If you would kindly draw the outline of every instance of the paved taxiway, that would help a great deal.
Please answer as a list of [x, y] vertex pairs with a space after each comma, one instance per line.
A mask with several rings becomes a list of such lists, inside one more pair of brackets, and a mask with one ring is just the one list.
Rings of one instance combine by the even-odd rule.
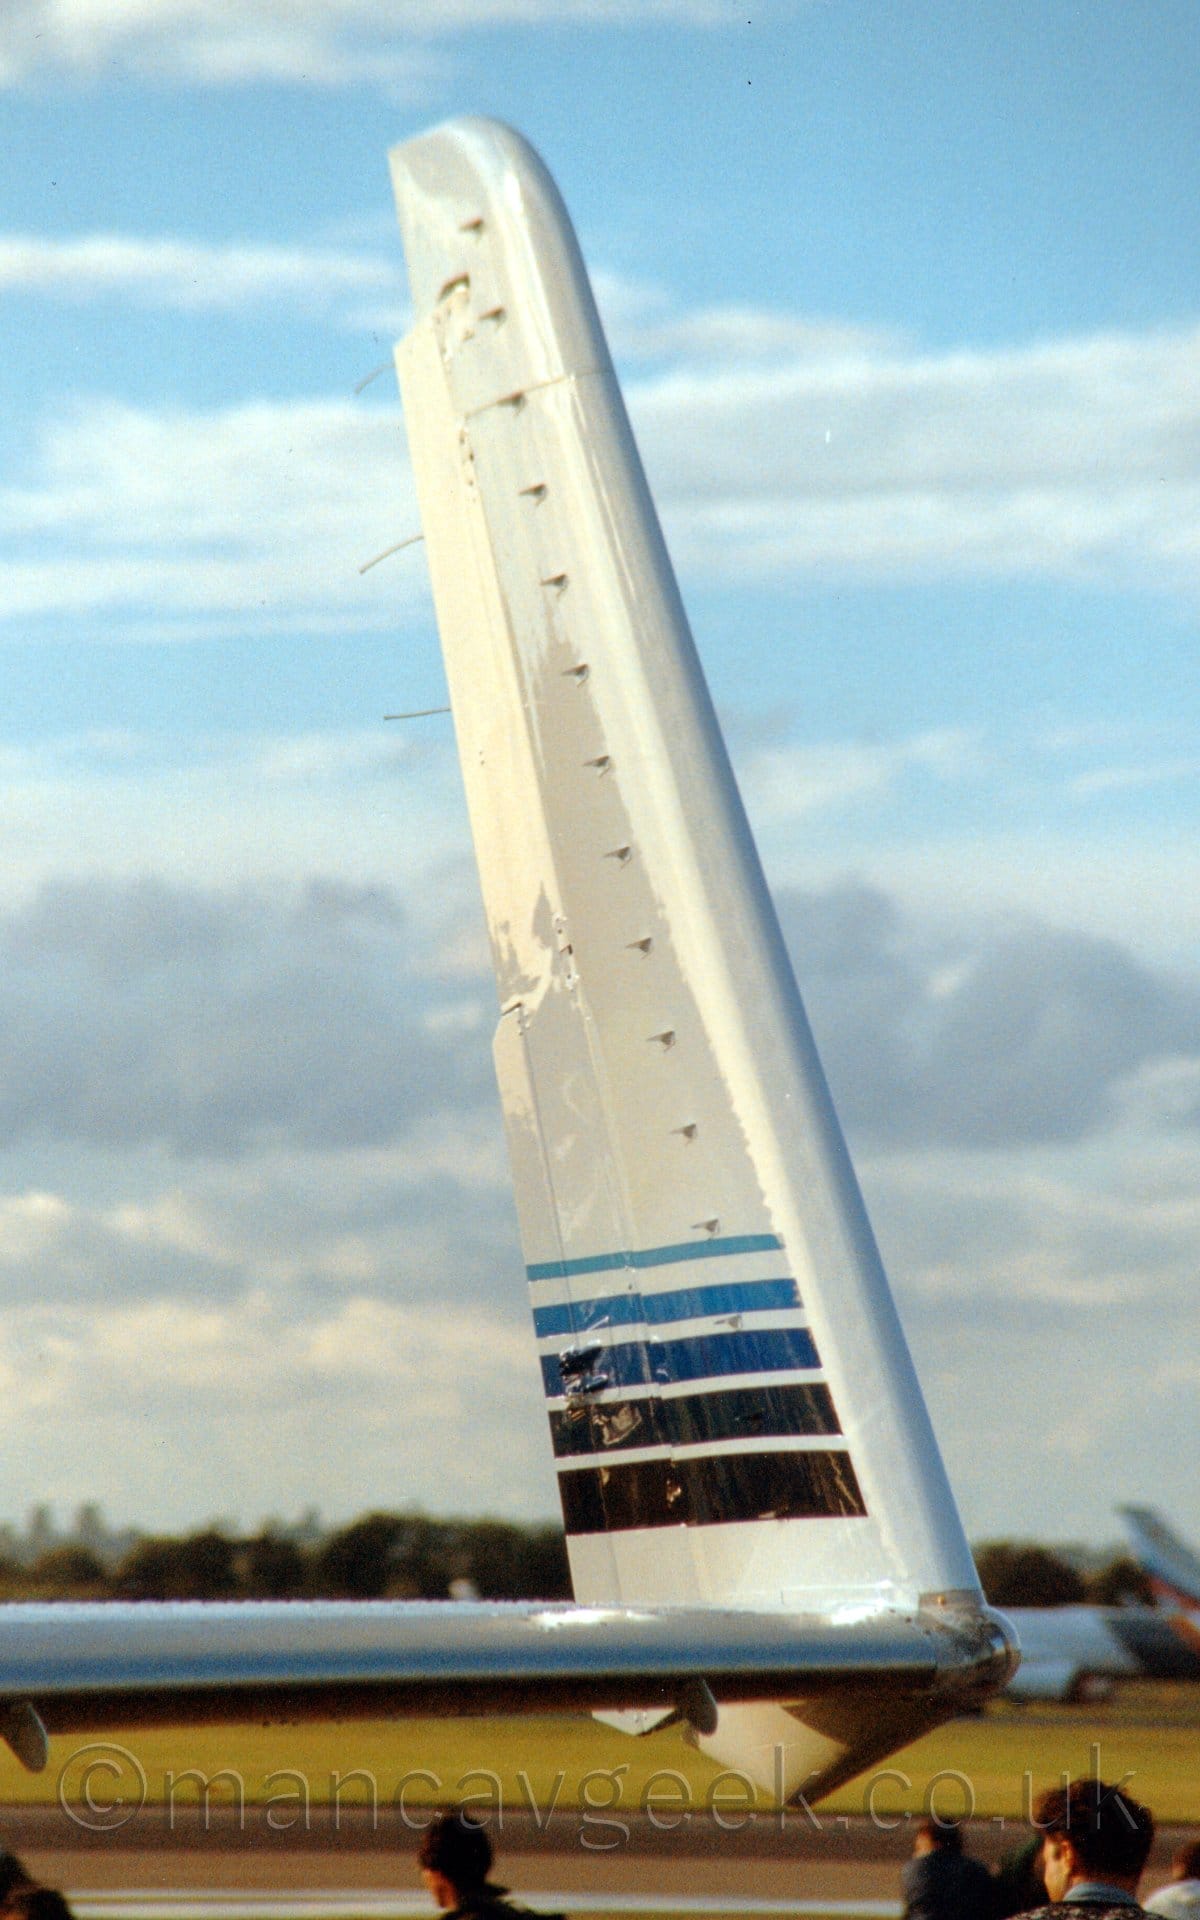
[[[82, 1920], [285, 1920], [396, 1920], [430, 1911], [413, 1858], [418, 1836], [399, 1822], [344, 1809], [338, 1827], [315, 1811], [308, 1830], [273, 1831], [261, 1809], [212, 1808], [207, 1826], [194, 1808], [168, 1816], [150, 1806], [118, 1831], [86, 1831], [59, 1808], [0, 1810], [0, 1840], [19, 1854], [40, 1878], [73, 1893]], [[527, 1813], [505, 1813], [503, 1831], [494, 1831], [500, 1879], [537, 1909], [576, 1912], [782, 1915], [857, 1914], [880, 1920], [898, 1913], [899, 1871], [912, 1846], [912, 1821], [886, 1829], [867, 1820], [827, 1817], [817, 1811], [818, 1827], [803, 1816], [763, 1816], [737, 1831], [720, 1831], [710, 1818], [696, 1817], [672, 1831], [655, 1831], [645, 1820], [585, 1820], [577, 1811], [556, 1813], [541, 1832]], [[993, 1863], [1029, 1832], [1018, 1821], [991, 1821], [971, 1828], [970, 1850]], [[1158, 1836], [1148, 1884], [1164, 1881], [1180, 1830], [1166, 1829]]]

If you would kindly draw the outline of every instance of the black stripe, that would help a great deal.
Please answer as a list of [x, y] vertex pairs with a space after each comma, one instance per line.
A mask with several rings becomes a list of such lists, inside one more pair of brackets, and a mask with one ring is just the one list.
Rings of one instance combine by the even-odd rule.
[[828, 1386], [798, 1384], [718, 1391], [683, 1396], [594, 1403], [584, 1400], [549, 1414], [555, 1456], [560, 1458], [591, 1454], [607, 1455], [627, 1447], [680, 1446], [730, 1439], [838, 1434], [841, 1430]]
[[566, 1534], [577, 1535], [679, 1525], [707, 1525], [756, 1520], [865, 1515], [866, 1510], [849, 1455], [843, 1451], [760, 1453], [612, 1464], [592, 1469], [560, 1471], [559, 1482]]
[[655, 1336], [624, 1342], [598, 1342], [593, 1339], [559, 1354], [542, 1354], [541, 1367], [548, 1397], [562, 1396], [582, 1373], [606, 1386], [630, 1386], [658, 1382], [672, 1384], [708, 1378], [719, 1379], [755, 1373], [814, 1369], [821, 1364], [812, 1334], [806, 1326], [768, 1329], [744, 1329], [730, 1333], [710, 1333], [669, 1340]]

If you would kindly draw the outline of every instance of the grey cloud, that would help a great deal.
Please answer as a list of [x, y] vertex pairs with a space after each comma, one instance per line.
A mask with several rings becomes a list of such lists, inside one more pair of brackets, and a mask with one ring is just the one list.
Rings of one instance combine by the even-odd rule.
[[[414, 966], [414, 939], [400, 903], [385, 892], [321, 883], [291, 897], [263, 890], [208, 895], [151, 881], [120, 885], [99, 880], [47, 886], [31, 905], [0, 922], [0, 1059], [0, 1146], [43, 1137], [111, 1146], [160, 1143], [176, 1154], [234, 1155], [256, 1144], [341, 1148], [401, 1140], [441, 1113], [471, 1109], [489, 1084], [485, 1046], [448, 1044], [424, 1026], [441, 990]], [[452, 991], [456, 1007], [466, 991], [460, 981]]]
[[[57, 882], [0, 921], [0, 1148], [71, 1142], [102, 1149], [157, 1146], [176, 1156], [233, 1157], [271, 1149], [335, 1153], [407, 1143], [495, 1115], [487, 1041], [494, 1003], [475, 939], [466, 965], [457, 915], [440, 926], [436, 899], [417, 923], [394, 892], [319, 880], [296, 892], [255, 887], [208, 892], [149, 880]], [[1147, 967], [1115, 943], [1030, 920], [992, 921], [954, 932], [911, 924], [878, 888], [849, 883], [817, 893], [784, 892], [778, 903], [834, 1094], [851, 1138], [891, 1151], [932, 1146], [988, 1150], [1081, 1140], [1102, 1133], [1131, 1111], [1129, 1091], [1152, 1089], [1156, 1067], [1200, 1059], [1200, 983]], [[1197, 1124], [1191, 1082], [1138, 1124]], [[446, 1158], [421, 1178], [457, 1177]]]
[[[898, 1183], [882, 1158], [872, 1166], [867, 1193], [902, 1317], [964, 1519], [973, 1535], [1010, 1531], [1018, 1514], [1037, 1534], [1062, 1538], [1085, 1532], [1102, 1538], [1110, 1501], [1170, 1485], [1186, 1511], [1191, 1495], [1180, 1476], [1195, 1482], [1196, 1389], [1194, 1276], [1195, 1206], [1182, 1222], [1164, 1217], [1147, 1170], [1150, 1149], [1115, 1140], [1077, 1152], [1037, 1149], [1023, 1156], [992, 1156], [972, 1169], [965, 1155], [912, 1155]], [[1194, 1193], [1197, 1145], [1189, 1155]]]
[[248, 1279], [241, 1263], [218, 1253], [132, 1230], [130, 1222], [95, 1209], [74, 1205], [56, 1196], [36, 1192], [0, 1200], [0, 1279], [7, 1313], [21, 1306], [100, 1306], [118, 1299], [126, 1303], [147, 1298], [194, 1299], [227, 1303], [243, 1296]]
[[1113, 942], [1028, 921], [984, 924], [968, 935], [932, 937], [908, 925], [883, 895], [866, 886], [845, 886], [817, 894], [786, 893], [778, 903], [837, 1105], [850, 1132], [891, 1147], [929, 1145], [988, 1149], [1081, 1139], [1109, 1126], [1119, 1114], [1122, 1082], [1153, 1062], [1200, 1054], [1200, 984], [1153, 971]]

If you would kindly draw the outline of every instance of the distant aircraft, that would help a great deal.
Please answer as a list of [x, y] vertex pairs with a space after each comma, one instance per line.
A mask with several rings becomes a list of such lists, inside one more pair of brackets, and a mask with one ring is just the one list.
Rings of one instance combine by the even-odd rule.
[[1134, 1558], [1152, 1580], [1157, 1606], [1073, 1607], [1009, 1610], [1008, 1617], [1017, 1628], [1022, 1651], [1021, 1666], [1007, 1689], [1015, 1698], [1067, 1699], [1104, 1694], [1118, 1681], [1140, 1678], [1200, 1681], [1200, 1561], [1152, 1508], [1129, 1506], [1120, 1508]]
[[725, 753], [571, 227], [553, 183], [531, 148], [503, 125], [458, 120], [396, 150], [391, 162], [416, 318], [396, 357], [501, 1002], [495, 1054], [577, 1604], [570, 1605], [11, 1606], [0, 1610], [0, 1730], [28, 1765], [44, 1758], [46, 1730], [202, 1720], [423, 1712], [603, 1710], [633, 1732], [679, 1719], [723, 1766], [740, 1768], [779, 1800], [815, 1796], [1004, 1684], [1016, 1659], [1012, 1633], [985, 1605]]
[[1132, 1556], [1148, 1577], [1159, 1606], [1200, 1610], [1200, 1557], [1187, 1546], [1154, 1509], [1129, 1504], [1119, 1509], [1124, 1522]]
[[1102, 1607], [1072, 1606], [1008, 1610], [1007, 1616], [1019, 1636], [1022, 1664], [1008, 1685], [1008, 1693], [1018, 1699], [1067, 1700], [1104, 1697], [1116, 1682], [1139, 1679], [1200, 1681], [1200, 1615], [1141, 1606]]

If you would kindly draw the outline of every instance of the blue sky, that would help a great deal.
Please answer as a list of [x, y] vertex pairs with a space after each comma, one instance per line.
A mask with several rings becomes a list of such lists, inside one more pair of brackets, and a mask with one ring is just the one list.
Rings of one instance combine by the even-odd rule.
[[[398, 405], [388, 373], [354, 395], [404, 324], [407, 294], [387, 183], [386, 147], [455, 111], [498, 113], [531, 137], [556, 175], [580, 233], [685, 593], [970, 1533], [1109, 1537], [1114, 1497], [1155, 1500], [1200, 1529], [1194, 1277], [1200, 1241], [1200, 862], [1197, 858], [1200, 428], [1195, 11], [1181, 0], [905, 5], [704, 0], [304, 0], [221, 9], [196, 0], [12, 0], [0, 25], [0, 100], [11, 163], [0, 179], [0, 641], [6, 857], [0, 870], [0, 1259], [11, 1305], [0, 1326], [0, 1513], [93, 1497], [145, 1524], [400, 1504], [544, 1514], [554, 1503], [487, 1056], [493, 1002], [447, 723], [388, 725], [385, 713], [437, 703], [443, 683], [420, 550], [359, 575], [359, 564], [417, 525]], [[504, 1365], [481, 1397], [468, 1372], [482, 1321]]]

